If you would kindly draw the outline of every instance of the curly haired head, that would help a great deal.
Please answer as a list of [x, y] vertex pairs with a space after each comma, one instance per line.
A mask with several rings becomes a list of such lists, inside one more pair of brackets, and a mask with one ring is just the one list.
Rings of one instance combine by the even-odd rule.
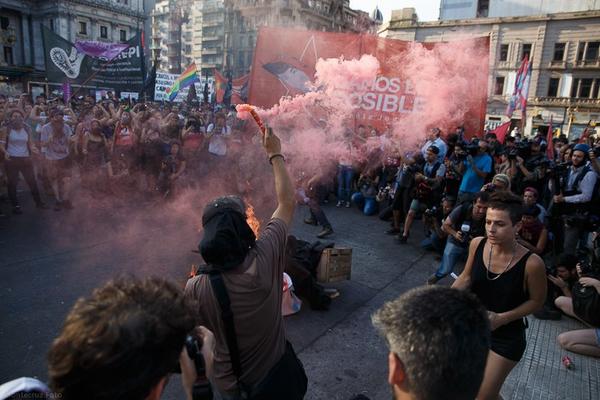
[[112, 281], [94, 291], [90, 297], [79, 299], [66, 318], [61, 334], [54, 340], [48, 355], [50, 385], [54, 391], [61, 394], [63, 399], [133, 400], [145, 398], [159, 381], [175, 368], [186, 336], [195, 326], [194, 314], [184, 297], [182, 290], [170, 282], [156, 278], [141, 280], [129, 278]]

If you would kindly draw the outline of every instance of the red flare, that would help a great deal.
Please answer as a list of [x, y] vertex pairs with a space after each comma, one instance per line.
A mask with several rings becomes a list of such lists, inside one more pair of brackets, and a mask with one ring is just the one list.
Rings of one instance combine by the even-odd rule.
[[263, 135], [266, 133], [265, 125], [253, 106], [249, 104], [236, 104], [236, 110], [239, 114], [240, 118], [244, 119], [244, 113], [249, 113], [255, 121], [259, 127]]

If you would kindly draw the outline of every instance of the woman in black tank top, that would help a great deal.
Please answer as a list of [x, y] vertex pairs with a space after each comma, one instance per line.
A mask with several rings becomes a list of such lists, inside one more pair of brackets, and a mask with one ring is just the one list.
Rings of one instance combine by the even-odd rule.
[[460, 289], [470, 289], [482, 302], [488, 311], [492, 333], [491, 348], [489, 353], [483, 381], [477, 399], [482, 400], [501, 399], [500, 392], [505, 379], [521, 358], [526, 348], [525, 333], [526, 322], [524, 318], [542, 307], [546, 294], [546, 280], [544, 263], [539, 257], [517, 243], [516, 239], [523, 210], [521, 198], [509, 192], [496, 192], [491, 197], [486, 216], [486, 230], [487, 238], [474, 238], [470, 244], [468, 260], [463, 271], [452, 287]]

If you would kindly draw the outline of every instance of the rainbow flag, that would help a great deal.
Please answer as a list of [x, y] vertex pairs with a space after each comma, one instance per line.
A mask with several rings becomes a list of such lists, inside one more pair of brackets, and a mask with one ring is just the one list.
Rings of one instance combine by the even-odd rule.
[[171, 87], [165, 90], [169, 96], [169, 100], [172, 101], [176, 98], [180, 90], [186, 87], [190, 86], [196, 82], [200, 82], [200, 79], [198, 77], [196, 67], [194, 63], [192, 63], [175, 81]]

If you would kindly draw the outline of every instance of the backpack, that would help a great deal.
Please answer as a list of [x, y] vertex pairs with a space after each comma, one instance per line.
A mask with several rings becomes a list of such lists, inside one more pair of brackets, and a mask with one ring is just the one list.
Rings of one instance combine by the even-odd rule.
[[594, 287], [584, 286], [578, 282], [573, 285], [572, 293], [573, 309], [575, 314], [581, 319], [595, 327], [600, 327], [600, 295]]

